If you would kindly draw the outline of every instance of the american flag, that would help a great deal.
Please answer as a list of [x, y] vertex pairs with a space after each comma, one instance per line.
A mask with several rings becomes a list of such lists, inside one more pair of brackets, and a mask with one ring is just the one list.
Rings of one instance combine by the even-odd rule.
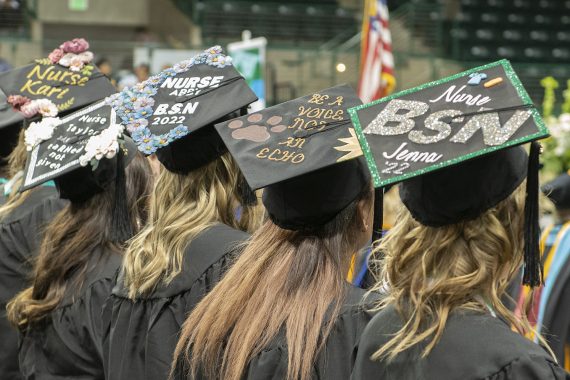
[[388, 26], [389, 17], [388, 13], [387, 0], [365, 0], [362, 30], [360, 75], [359, 86], [359, 96], [364, 103], [381, 98], [392, 92], [395, 86], [394, 69], [394, 61], [392, 53], [391, 36]]

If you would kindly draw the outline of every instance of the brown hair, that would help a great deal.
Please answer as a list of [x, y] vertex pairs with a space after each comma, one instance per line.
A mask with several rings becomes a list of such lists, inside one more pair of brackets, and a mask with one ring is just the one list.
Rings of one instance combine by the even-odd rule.
[[[26, 146], [24, 142], [25, 132], [25, 128], [20, 131], [17, 144], [8, 157], [8, 175], [11, 180], [13, 178], [25, 169], [27, 154]], [[0, 221], [10, 214], [13, 210], [23, 204], [30, 194], [34, 189], [22, 192], [18, 192], [23, 180], [23, 176], [12, 184], [12, 188], [6, 202], [0, 206]]]
[[464, 309], [486, 312], [488, 307], [515, 327], [523, 335], [532, 329], [526, 318], [519, 320], [503, 303], [501, 299], [510, 281], [521, 266], [523, 255], [523, 186], [521, 185], [511, 196], [475, 219], [437, 228], [425, 226], [415, 221], [407, 209], [402, 208], [396, 224], [374, 252], [381, 255], [382, 277], [373, 290], [388, 292], [375, 310], [382, 310], [392, 304], [403, 319], [404, 325], [392, 338], [373, 355], [374, 360], [385, 359], [392, 360], [399, 354], [423, 341], [428, 341], [421, 355], [426, 357], [441, 338], [450, 313], [458, 309]]
[[[60, 304], [68, 288], [79, 288], [84, 278], [96, 247], [104, 247], [103, 253], [113, 252], [120, 253], [121, 247], [110, 242], [112, 233], [110, 220], [113, 213], [115, 186], [112, 184], [103, 191], [82, 202], [70, 203], [56, 215], [46, 228], [33, 274], [33, 285], [20, 293], [8, 304], [8, 319], [21, 330], [41, 320]], [[140, 221], [145, 220], [146, 208], [144, 201], [150, 189], [151, 169], [145, 158], [139, 152], [126, 169], [127, 187], [127, 201], [131, 211], [133, 230], [137, 231]], [[74, 279], [71, 284], [70, 278]]]
[[222, 223], [237, 229], [251, 231], [256, 228], [261, 217], [258, 206], [247, 206], [243, 208], [242, 217], [238, 220], [235, 215], [235, 210], [240, 201], [238, 188], [241, 178], [241, 173], [231, 155], [227, 153], [201, 168], [194, 170], [187, 174], [178, 174], [165, 170], [161, 171], [150, 200], [149, 223], [129, 244], [123, 262], [125, 273], [125, 285], [129, 290], [128, 295], [132, 298], [152, 292], [160, 282], [168, 284], [181, 271], [184, 252], [190, 241], [201, 232], [216, 223]]
[[181, 358], [184, 362], [180, 368], [191, 376], [202, 373], [209, 379], [239, 380], [246, 370], [249, 362], [258, 354], [285, 328], [288, 358], [287, 379], [308, 379], [316, 357], [326, 340], [336, 319], [344, 297], [346, 272], [359, 235], [357, 203], [360, 199], [371, 203], [372, 192], [370, 187], [366, 187], [358, 198], [341, 212], [330, 222], [311, 233], [284, 230], [268, 220], [252, 237], [250, 242], [223, 279], [196, 307], [184, 323], [180, 339], [176, 347], [173, 370]]

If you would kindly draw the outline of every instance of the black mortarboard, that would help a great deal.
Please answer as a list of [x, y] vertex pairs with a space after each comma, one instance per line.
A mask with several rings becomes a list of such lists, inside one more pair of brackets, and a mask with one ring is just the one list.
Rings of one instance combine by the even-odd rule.
[[566, 210], [570, 209], [570, 176], [568, 172], [565, 172], [557, 177], [553, 180], [547, 183], [541, 187], [541, 190], [545, 196], [547, 196], [554, 204], [557, 210]]
[[545, 137], [548, 132], [541, 118], [508, 61], [502, 60], [389, 96], [374, 102], [349, 110], [375, 183], [377, 187], [405, 180], [400, 187], [400, 194], [403, 202], [416, 220], [425, 225], [437, 227], [475, 218], [508, 197], [527, 177], [527, 200], [525, 206], [525, 283], [533, 285], [540, 283], [538, 252], [538, 143], [532, 143], [530, 157], [517, 145]]
[[87, 50], [90, 46], [84, 39], [75, 39], [63, 43], [60, 47], [54, 50], [47, 58], [37, 59], [31, 64], [0, 74], [0, 129], [19, 122], [28, 117], [24, 114], [13, 109], [12, 105], [8, 103], [8, 97], [13, 96], [25, 97], [18, 101], [18, 108], [25, 101], [45, 99], [50, 101], [56, 106], [59, 113], [66, 113], [75, 110], [92, 103], [116, 92], [110, 81], [92, 64], [93, 54]]
[[156, 153], [158, 158], [170, 172], [186, 173], [210, 162], [228, 151], [212, 126], [215, 122], [223, 120], [235, 111], [242, 111], [257, 98], [244, 79], [231, 64], [231, 58], [222, 54], [221, 48], [213, 47], [188, 60], [180, 62], [156, 75], [111, 97], [109, 102], [114, 108], [141, 152], [148, 154]]
[[283, 228], [294, 230], [309, 230], [323, 225], [356, 199], [371, 179], [362, 157], [362, 153], [346, 110], [361, 103], [353, 89], [346, 85], [341, 85], [277, 105], [252, 114], [217, 124], [216, 128], [230, 152], [237, 162], [252, 189], [264, 188], [263, 201], [273, 222]]
[[123, 242], [132, 236], [126, 204], [124, 169], [137, 152], [135, 144], [123, 134], [124, 127], [117, 123], [116, 112], [102, 101], [62, 118], [44, 118], [39, 122], [33, 122], [26, 131], [25, 139], [29, 154], [24, 173], [24, 179], [21, 192], [53, 179], [62, 199], [68, 199], [73, 203], [83, 202], [108, 187], [111, 183], [115, 183], [115, 204], [113, 220], [114, 226], [113, 230], [116, 242]]

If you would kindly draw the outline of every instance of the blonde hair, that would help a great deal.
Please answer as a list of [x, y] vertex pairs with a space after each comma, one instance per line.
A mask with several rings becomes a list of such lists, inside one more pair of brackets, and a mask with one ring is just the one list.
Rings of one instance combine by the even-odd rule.
[[[8, 157], [8, 175], [10, 179], [13, 179], [17, 174], [25, 169], [27, 154], [26, 146], [24, 142], [25, 132], [25, 128], [20, 131], [17, 144]], [[7, 201], [0, 208], [0, 221], [10, 214], [13, 210], [22, 205], [34, 189], [22, 192], [17, 191], [22, 184], [23, 176], [12, 183], [11, 191], [7, 198]]]
[[523, 193], [521, 185], [511, 196], [475, 219], [437, 228], [425, 226], [415, 221], [407, 209], [402, 208], [397, 223], [375, 251], [374, 255], [381, 254], [382, 277], [373, 290], [388, 292], [375, 310], [381, 310], [392, 304], [403, 319], [404, 325], [395, 335], [372, 356], [373, 360], [385, 359], [392, 360], [399, 354], [423, 341], [428, 342], [421, 356], [426, 357], [438, 342], [442, 335], [449, 315], [458, 309], [486, 312], [488, 307], [511, 324], [522, 336], [533, 330], [525, 316], [520, 320], [501, 301], [509, 282], [519, 270], [523, 256]]
[[149, 295], [161, 282], [167, 284], [181, 272], [185, 248], [199, 234], [216, 223], [222, 223], [234, 228], [251, 231], [261, 222], [261, 210], [255, 206], [243, 206], [241, 219], [236, 220], [235, 209], [239, 202], [238, 183], [242, 180], [240, 172], [231, 154], [227, 153], [214, 161], [187, 174], [177, 174], [163, 169], [155, 185], [151, 198], [147, 225], [128, 245], [123, 262], [125, 281], [129, 297], [133, 299], [140, 295]]

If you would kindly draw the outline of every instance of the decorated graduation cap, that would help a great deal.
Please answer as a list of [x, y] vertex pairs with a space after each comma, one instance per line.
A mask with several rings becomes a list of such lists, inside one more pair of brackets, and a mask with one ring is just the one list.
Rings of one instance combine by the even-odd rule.
[[345, 84], [324, 90], [271, 107], [258, 112], [218, 124], [216, 128], [234, 158], [252, 189], [264, 188], [263, 202], [273, 222], [283, 228], [291, 230], [310, 230], [326, 223], [352, 202], [370, 182], [370, 175], [362, 157], [362, 152], [348, 116], [347, 108], [362, 104], [353, 89]]
[[0, 129], [38, 115], [45, 117], [53, 117], [59, 114], [72, 111], [92, 103], [114, 93], [115, 90], [111, 83], [91, 62], [93, 58], [93, 53], [89, 51], [89, 43], [81, 37], [65, 42], [58, 48], [52, 51], [47, 58], [38, 59], [28, 65], [0, 74]]
[[545, 196], [546, 196], [552, 201], [555, 206], [557, 210], [570, 210], [570, 174], [566, 172], [560, 175], [553, 180], [547, 183], [541, 187], [541, 190]]
[[61, 197], [75, 203], [83, 202], [115, 183], [115, 205], [113, 218], [115, 241], [124, 242], [132, 235], [126, 203], [125, 178], [124, 168], [132, 159], [138, 150], [129, 138], [123, 135], [124, 127], [118, 123], [116, 114], [113, 108], [101, 101], [62, 118], [44, 118], [38, 122], [32, 122], [25, 132], [25, 143], [29, 153], [24, 174], [23, 184], [20, 191], [27, 190], [53, 179]]
[[141, 152], [148, 154], [156, 153], [158, 158], [169, 171], [180, 173], [187, 173], [212, 161], [228, 151], [213, 127], [214, 123], [229, 117], [235, 112], [245, 112], [248, 105], [258, 99], [246, 83], [244, 79], [232, 65], [230, 57], [223, 54], [221, 47], [215, 46], [188, 60], [180, 62], [143, 82], [126, 89], [110, 98], [109, 102], [114, 108]]
[[527, 200], [525, 206], [525, 266], [524, 283], [537, 286], [541, 280], [538, 252], [538, 160], [539, 148], [536, 142], [531, 143], [530, 156], [518, 145], [546, 137], [548, 132], [540, 116], [508, 61], [502, 60], [407, 90], [349, 110], [376, 186], [381, 187], [405, 180], [400, 187], [400, 196], [414, 218], [423, 225], [437, 227], [473, 219], [505, 199], [527, 178]]

